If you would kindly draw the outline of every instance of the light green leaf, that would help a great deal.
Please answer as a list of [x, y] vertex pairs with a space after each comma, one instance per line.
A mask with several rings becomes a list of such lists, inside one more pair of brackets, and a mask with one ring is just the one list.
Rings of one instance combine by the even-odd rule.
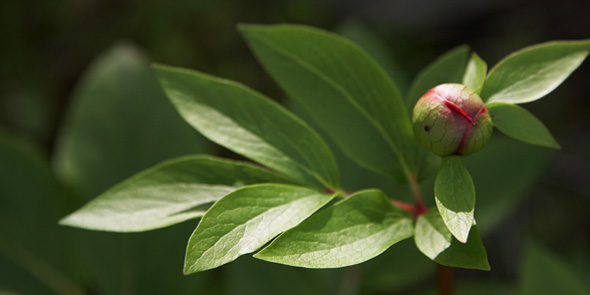
[[85, 72], [81, 82], [77, 85], [64, 123], [60, 130], [53, 163], [58, 177], [64, 182], [76, 188], [82, 197], [81, 204], [95, 197], [109, 187], [144, 169], [151, 167], [162, 161], [178, 156], [198, 153], [206, 151], [206, 141], [183, 121], [160, 88], [149, 67], [150, 60], [136, 47], [128, 43], [118, 43], [97, 58]]
[[467, 64], [467, 67], [464, 74], [462, 84], [467, 86], [478, 94], [480, 93], [484, 83], [486, 75], [487, 69], [487, 65], [476, 53], [472, 53], [471, 57]]
[[186, 156], [161, 163], [130, 178], [105, 192], [75, 212], [61, 220], [60, 224], [94, 230], [125, 232], [144, 231], [164, 227], [202, 216], [206, 211], [207, 207], [201, 206], [216, 201], [241, 186], [265, 182], [290, 183], [280, 176], [249, 164], [215, 158], [208, 156]]
[[401, 180], [410, 173], [416, 173], [412, 155], [416, 144], [408, 115], [396, 86], [370, 56], [357, 45], [337, 35], [310, 27], [291, 25], [264, 26], [258, 25], [241, 25], [239, 29], [254, 53], [266, 69], [290, 97], [297, 101], [344, 152], [361, 166]]
[[524, 252], [524, 260], [522, 270], [521, 295], [550, 295], [554, 294], [583, 295], [590, 294], [590, 287], [587, 282], [587, 278], [580, 277], [578, 273], [574, 272], [571, 267], [566, 264], [557, 256], [541, 246], [530, 241]]
[[475, 188], [470, 175], [463, 165], [459, 156], [446, 157], [436, 178], [435, 185], [435, 201], [441, 216], [450, 231], [460, 242], [465, 243], [467, 242], [470, 230], [474, 224]]
[[282, 232], [295, 226], [332, 199], [335, 195], [322, 194], [310, 189], [295, 186], [275, 184], [262, 184], [241, 188], [227, 195], [214, 204], [204, 216], [189, 240], [185, 260], [184, 273], [188, 274], [217, 267], [234, 260], [241, 255], [254, 252]]
[[522, 107], [513, 104], [501, 103], [491, 103], [486, 105], [491, 115], [494, 126], [507, 135], [513, 138], [532, 144], [559, 149], [560, 145], [556, 141], [543, 123], [532, 114]]
[[481, 95], [483, 100], [489, 102], [500, 102], [520, 104], [536, 100], [546, 95], [557, 87], [583, 62], [590, 50], [590, 40], [583, 40], [579, 41], [556, 41], [539, 44], [522, 49], [507, 56], [491, 69], [484, 84]]
[[348, 266], [364, 262], [380, 254], [392, 245], [413, 235], [412, 221], [399, 209], [393, 206], [380, 190], [370, 190], [357, 193], [344, 200], [304, 221], [298, 226], [284, 233], [268, 246], [253, 257], [267, 261], [308, 268], [331, 268]]
[[447, 83], [461, 83], [467, 64], [469, 51], [469, 47], [464, 45], [453, 49], [445, 53], [430, 64], [423, 70], [422, 70], [414, 80], [406, 97], [406, 105], [410, 113], [411, 113], [416, 103], [422, 95], [432, 88], [440, 84]]
[[438, 263], [446, 266], [468, 268], [484, 270], [490, 270], [486, 252], [482, 242], [480, 236], [477, 226], [473, 225], [466, 243], [462, 243], [455, 239], [447, 228], [439, 213], [433, 208], [425, 214], [419, 217], [416, 222], [415, 233], [414, 239], [418, 249], [428, 257]]
[[254, 160], [289, 177], [299, 183], [322, 188], [338, 188], [338, 169], [331, 153], [324, 141], [304, 122], [273, 101], [239, 83], [214, 77], [190, 70], [159, 65], [155, 65], [153, 68], [165, 91], [184, 119], [205, 136], [211, 140], [227, 148]]

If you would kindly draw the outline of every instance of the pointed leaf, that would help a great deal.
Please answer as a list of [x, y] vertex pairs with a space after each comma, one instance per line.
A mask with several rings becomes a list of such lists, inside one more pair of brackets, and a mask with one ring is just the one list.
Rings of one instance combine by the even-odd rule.
[[412, 221], [398, 208], [393, 206], [381, 191], [371, 190], [357, 193], [329, 208], [309, 218], [296, 227], [284, 233], [268, 246], [253, 257], [268, 261], [295, 266], [311, 268], [331, 268], [348, 266], [364, 262], [380, 254], [392, 245], [413, 235]]
[[520, 104], [536, 100], [546, 95], [557, 87], [583, 62], [590, 50], [590, 40], [582, 40], [578, 41], [556, 41], [539, 44], [522, 49], [507, 56], [491, 69], [484, 84], [481, 95], [483, 100], [489, 102], [500, 102]]
[[507, 135], [511, 137], [528, 143], [552, 148], [559, 149], [560, 145], [556, 141], [543, 123], [527, 110], [517, 105], [504, 103], [492, 103], [487, 105], [488, 111], [490, 112], [494, 126]]
[[396, 86], [370, 56], [355, 44], [339, 36], [317, 29], [304, 26], [288, 25], [265, 26], [257, 25], [241, 25], [239, 29], [254, 53], [266, 69], [290, 97], [297, 101], [326, 132], [343, 151], [360, 165], [364, 167], [398, 179], [415, 169], [411, 162], [415, 142], [409, 118]]
[[467, 67], [464, 74], [462, 83], [479, 94], [483, 86], [485, 80], [487, 69], [487, 65], [476, 53], [472, 53], [471, 57], [467, 64]]
[[411, 113], [416, 103], [422, 95], [432, 88], [440, 84], [447, 83], [461, 83], [467, 65], [469, 50], [469, 46], [460, 46], [447, 52], [428, 65], [425, 69], [420, 72], [413, 82], [406, 98], [406, 105], [410, 113]]
[[462, 243], [466, 243], [471, 229], [474, 222], [475, 190], [473, 182], [470, 175], [463, 165], [459, 156], [452, 156], [445, 159], [435, 181], [435, 201], [441, 216], [451, 233]]
[[190, 70], [159, 65], [155, 65], [153, 68], [166, 93], [185, 120], [209, 139], [227, 148], [250, 158], [291, 178], [299, 183], [317, 187], [338, 188], [338, 169], [331, 153], [324, 141], [304, 122], [273, 101], [254, 91], [238, 83], [214, 77]]
[[82, 196], [81, 203], [85, 203], [113, 185], [140, 171], [170, 158], [206, 151], [206, 141], [183, 121], [160, 88], [149, 67], [150, 60], [134, 45], [127, 43], [118, 43], [94, 60], [77, 86], [71, 99], [72, 103], [60, 131], [56, 144], [53, 162], [57, 176], [64, 182], [74, 187]]
[[480, 236], [477, 226], [473, 225], [466, 243], [462, 243], [455, 239], [447, 228], [439, 213], [433, 208], [425, 214], [419, 217], [416, 222], [415, 233], [414, 239], [417, 247], [422, 253], [437, 263], [448, 266], [486, 270], [490, 270], [486, 252], [482, 242]]
[[206, 209], [199, 206], [214, 202], [241, 186], [265, 182], [289, 183], [289, 181], [280, 176], [249, 164], [215, 158], [208, 156], [188, 156], [164, 162], [154, 167], [141, 172], [105, 192], [75, 212], [61, 220], [59, 224], [95, 230], [126, 232], [144, 231], [163, 227], [200, 217], [205, 213]]
[[[407, 73], [400, 65], [398, 59], [404, 57], [400, 56], [396, 56], [392, 53], [392, 49], [390, 45], [391, 39], [386, 40], [375, 30], [359, 21], [353, 20], [351, 21], [347, 21], [340, 25], [336, 30], [338, 34], [352, 41], [357, 44], [371, 56], [379, 64], [395, 83], [400, 93], [403, 97], [407, 91], [409, 85]], [[402, 40], [395, 40], [391, 43], [397, 43]]]
[[484, 236], [493, 232], [507, 217], [512, 215], [523, 201], [530, 193], [544, 171], [551, 154], [550, 150], [511, 139], [498, 132], [483, 150], [463, 159], [465, 165], [477, 186], [477, 202], [478, 210], [477, 214], [478, 228]]
[[216, 202], [204, 216], [189, 240], [185, 260], [184, 273], [188, 274], [217, 267], [234, 260], [244, 254], [254, 252], [282, 232], [295, 226], [332, 199], [335, 195], [322, 194], [310, 189], [295, 186], [274, 184], [264, 184], [244, 187], [233, 192]]

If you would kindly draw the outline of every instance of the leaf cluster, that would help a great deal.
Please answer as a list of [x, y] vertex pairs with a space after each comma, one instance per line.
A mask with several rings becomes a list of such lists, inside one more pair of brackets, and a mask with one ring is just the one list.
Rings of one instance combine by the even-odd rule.
[[[422, 148], [415, 140], [410, 121], [411, 108], [424, 92], [440, 83], [463, 83], [480, 94], [491, 114], [494, 125], [506, 135], [528, 143], [554, 148], [560, 148], [546, 127], [525, 109], [517, 105], [539, 99], [557, 87], [581, 64], [590, 50], [590, 41], [556, 41], [529, 47], [509, 55], [488, 72], [486, 62], [463, 46], [445, 54], [420, 73], [409, 88], [408, 95], [402, 96], [397, 85], [379, 65], [359, 46], [337, 35], [309, 27], [290, 25], [242, 25], [238, 28], [254, 54], [287, 95], [299, 104], [328, 138], [329, 143], [305, 121], [264, 95], [241, 84], [188, 69], [157, 65], [152, 68], [165, 93], [184, 120], [208, 139], [253, 161], [254, 163], [222, 159], [210, 156], [187, 156], [167, 161], [146, 170], [113, 187], [60, 221], [65, 225], [97, 230], [124, 232], [144, 231], [169, 226], [189, 219], [202, 218], [190, 238], [186, 251], [184, 272], [188, 274], [218, 267], [249, 253], [262, 260], [306, 268], [334, 268], [362, 263], [382, 253], [394, 244], [413, 236], [416, 246], [425, 256], [443, 265], [489, 270], [487, 256], [475, 219], [475, 186], [469, 173], [458, 156], [441, 159]], [[434, 188], [436, 208], [426, 209], [420, 199], [414, 209], [400, 205], [379, 189], [371, 189], [348, 193], [342, 187], [338, 165], [330, 147], [330, 142], [359, 166], [411, 187], [419, 197], [418, 184], [437, 173]]]

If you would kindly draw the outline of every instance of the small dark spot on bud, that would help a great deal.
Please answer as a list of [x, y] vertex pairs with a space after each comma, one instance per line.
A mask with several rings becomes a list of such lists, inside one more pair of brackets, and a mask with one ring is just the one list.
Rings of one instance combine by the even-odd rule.
[[424, 130], [427, 131], [431, 130], [430, 129], [430, 126], [424, 126]]

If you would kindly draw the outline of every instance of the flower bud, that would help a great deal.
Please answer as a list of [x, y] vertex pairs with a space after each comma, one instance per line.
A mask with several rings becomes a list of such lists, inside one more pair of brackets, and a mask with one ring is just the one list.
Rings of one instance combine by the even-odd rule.
[[419, 142], [434, 153], [440, 156], [459, 155], [463, 156], [471, 154], [483, 148], [490, 138], [492, 133], [493, 127], [489, 114], [481, 98], [472, 90], [462, 84], [441, 84], [426, 92], [418, 101], [413, 111], [413, 123], [414, 131]]

